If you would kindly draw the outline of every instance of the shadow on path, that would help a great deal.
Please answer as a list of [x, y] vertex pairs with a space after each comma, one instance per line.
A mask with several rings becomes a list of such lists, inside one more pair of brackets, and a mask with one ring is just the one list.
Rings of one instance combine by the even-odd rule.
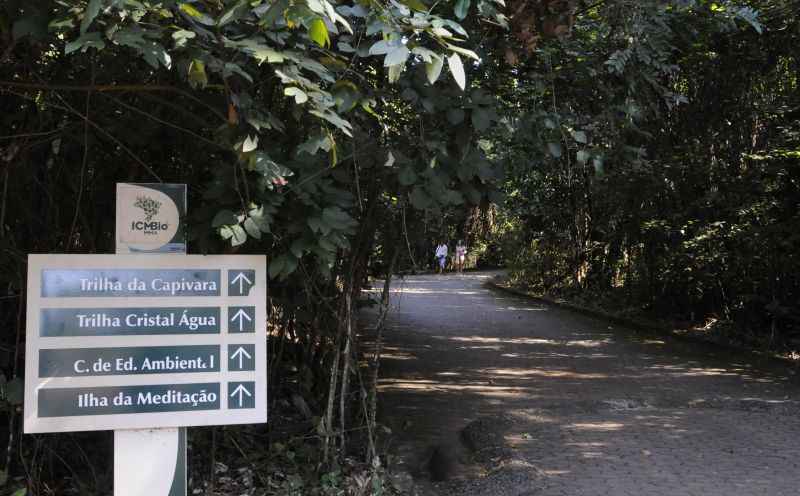
[[[379, 387], [381, 420], [392, 429], [392, 450], [425, 490], [433, 494], [530, 495], [705, 495], [800, 494], [800, 447], [796, 380], [785, 364], [693, 343], [685, 343], [623, 329], [598, 320], [484, 288], [483, 283], [494, 274], [476, 274], [409, 277], [395, 281], [387, 327]], [[431, 468], [444, 482], [428, 484]]]

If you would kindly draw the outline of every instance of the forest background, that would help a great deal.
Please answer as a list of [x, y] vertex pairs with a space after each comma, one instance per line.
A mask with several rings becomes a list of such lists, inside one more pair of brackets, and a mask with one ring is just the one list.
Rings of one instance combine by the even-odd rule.
[[271, 423], [262, 427], [191, 429], [191, 487], [207, 494], [254, 487], [269, 494], [381, 494], [393, 491], [381, 438], [389, 435], [376, 424], [379, 346], [362, 354], [355, 317], [362, 289], [373, 278], [430, 268], [435, 241], [466, 239], [477, 267], [508, 266], [512, 283], [536, 292], [577, 299], [622, 313], [708, 329], [747, 346], [791, 354], [800, 344], [798, 277], [800, 176], [799, 1], [605, 0], [363, 0], [337, 3], [326, 0], [6, 0], [0, 7], [0, 356], [5, 455], [1, 482], [17, 494], [109, 494], [111, 439], [106, 433], [23, 437], [20, 421], [27, 253], [111, 253], [114, 245], [114, 185], [118, 182], [173, 182], [189, 184], [189, 253], [265, 253], [269, 254]]

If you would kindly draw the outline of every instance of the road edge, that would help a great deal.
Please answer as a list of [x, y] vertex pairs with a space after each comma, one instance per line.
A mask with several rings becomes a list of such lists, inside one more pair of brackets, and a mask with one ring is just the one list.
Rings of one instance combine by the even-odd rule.
[[582, 306], [567, 302], [529, 293], [521, 289], [510, 286], [504, 285], [495, 280], [484, 281], [485, 286], [510, 294], [546, 304], [555, 307], [560, 308], [621, 325], [635, 332], [642, 330], [653, 332], [686, 342], [707, 344], [720, 348], [753, 355], [763, 359], [775, 359], [785, 364], [800, 367], [800, 363], [789, 358], [778, 354], [756, 350], [750, 348], [703, 337], [685, 330], [675, 329], [649, 321], [640, 320], [623, 317], [613, 313], [597, 309]]

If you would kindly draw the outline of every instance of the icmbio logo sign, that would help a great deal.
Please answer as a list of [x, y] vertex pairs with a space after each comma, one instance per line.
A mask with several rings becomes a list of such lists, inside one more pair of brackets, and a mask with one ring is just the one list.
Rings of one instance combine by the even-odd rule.
[[180, 253], [185, 251], [185, 242], [182, 219], [186, 211], [186, 186], [179, 184], [133, 184], [119, 183], [117, 187], [117, 244], [119, 253], [157, 252], [171, 252]]

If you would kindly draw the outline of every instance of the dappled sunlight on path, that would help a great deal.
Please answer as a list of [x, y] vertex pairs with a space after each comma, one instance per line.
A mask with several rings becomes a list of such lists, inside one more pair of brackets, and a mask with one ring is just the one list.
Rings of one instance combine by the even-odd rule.
[[489, 444], [470, 447], [478, 452], [460, 456], [462, 470], [454, 472], [452, 481], [435, 486], [439, 494], [524, 495], [705, 495], [798, 494], [800, 450], [795, 446], [799, 433], [796, 381], [787, 366], [692, 343], [680, 343], [658, 336], [638, 334], [601, 321], [486, 289], [483, 284], [492, 274], [414, 276], [396, 281], [387, 325], [379, 391], [382, 419], [393, 431], [393, 449], [420, 480], [426, 477], [425, 465], [433, 446], [452, 446], [464, 440], [464, 429], [479, 419], [508, 418], [506, 426]]

